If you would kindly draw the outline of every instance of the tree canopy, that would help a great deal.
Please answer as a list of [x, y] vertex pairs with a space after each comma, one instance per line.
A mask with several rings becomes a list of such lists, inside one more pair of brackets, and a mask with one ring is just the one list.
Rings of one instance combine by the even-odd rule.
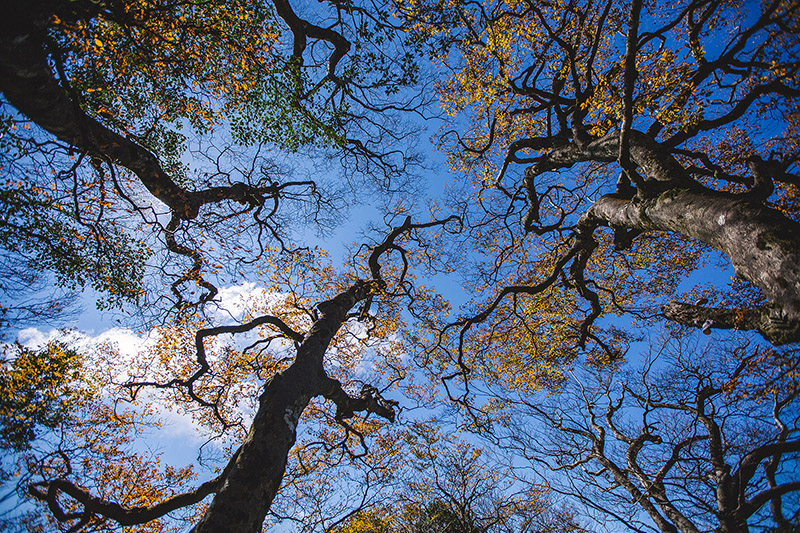
[[[653, 0], [551, 0], [223, 1], [39, 0], [6, 7], [0, 26], [0, 247], [0, 333], [7, 339], [0, 364], [2, 447], [10, 452], [0, 471], [24, 502], [3, 524], [23, 530], [258, 531], [275, 524], [301, 531], [585, 531], [610, 519], [634, 531], [785, 530], [798, 526], [798, 378], [796, 344], [800, 339], [800, 106], [800, 4], [784, 0], [685, 0], [667, 5]], [[38, 348], [12, 342], [19, 330], [47, 322], [70, 328], [78, 300], [96, 299], [100, 311], [144, 332], [131, 353], [72, 331]], [[184, 416], [205, 440], [195, 464], [175, 468], [149, 447], [171, 417]], [[419, 138], [439, 128], [433, 139], [448, 165], [428, 164], [437, 157]], [[336, 243], [333, 230], [343, 222], [366, 232]], [[247, 290], [237, 311], [223, 306], [229, 293]]]

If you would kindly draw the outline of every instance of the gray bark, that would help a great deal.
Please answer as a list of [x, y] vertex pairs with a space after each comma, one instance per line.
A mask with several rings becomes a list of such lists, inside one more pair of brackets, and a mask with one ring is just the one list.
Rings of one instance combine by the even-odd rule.
[[[730, 259], [737, 275], [759, 287], [769, 302], [769, 307], [759, 311], [760, 315], [754, 318], [751, 310], [745, 320], [725, 320], [726, 327], [746, 327], [759, 330], [769, 340], [775, 344], [800, 341], [800, 224], [762, 203], [774, 176], [766, 175], [766, 165], [754, 166], [754, 188], [747, 193], [736, 194], [708, 189], [693, 179], [682, 165], [663, 147], [647, 134], [631, 129], [629, 143], [630, 160], [644, 177], [640, 182], [641, 188], [630, 195], [615, 194], [603, 196], [582, 217], [578, 226], [579, 232], [589, 233], [599, 226], [609, 226], [617, 231], [623, 242], [642, 232], [659, 231], [675, 232], [704, 243], [720, 251]], [[619, 152], [619, 134], [611, 133], [606, 136], [582, 143], [574, 141], [555, 147], [526, 171], [525, 186], [532, 190], [536, 176], [540, 174], [586, 162], [614, 162]], [[538, 218], [537, 205], [533, 202], [524, 224], [528, 229]], [[687, 316], [686, 309], [671, 308], [666, 314], [670, 318], [681, 320]], [[693, 308], [690, 313], [694, 321], [701, 310]]]
[[738, 276], [751, 282], [762, 290], [772, 307], [764, 313], [762, 331], [772, 342], [779, 344], [799, 340], [800, 306], [800, 225], [772, 209], [750, 203], [746, 196], [696, 189], [672, 189], [652, 198], [627, 200], [608, 195], [597, 201], [583, 218], [584, 223], [645, 231], [672, 231], [700, 241], [720, 251], [729, 257]]

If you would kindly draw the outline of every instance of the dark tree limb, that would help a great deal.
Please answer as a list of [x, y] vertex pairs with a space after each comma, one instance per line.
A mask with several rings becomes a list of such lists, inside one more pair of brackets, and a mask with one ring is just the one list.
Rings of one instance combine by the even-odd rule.
[[709, 307], [672, 301], [661, 309], [665, 318], [687, 326], [701, 328], [706, 335], [713, 329], [753, 330], [758, 332], [774, 345], [779, 345], [795, 341], [800, 335], [797, 322], [790, 321], [781, 316], [780, 312], [774, 309], [764, 307], [755, 309], [734, 309]]
[[396, 401], [385, 400], [375, 388], [369, 385], [364, 385], [358, 397], [350, 396], [342, 387], [341, 383], [337, 379], [329, 378], [324, 388], [323, 396], [336, 404], [336, 419], [340, 421], [353, 417], [356, 412], [362, 412], [373, 413], [384, 418], [390, 422], [394, 422], [395, 416], [394, 408], [398, 405]]
[[[28, 489], [31, 495], [47, 504], [56, 519], [62, 522], [77, 520], [81, 523], [88, 523], [94, 515], [100, 515], [110, 519], [124, 526], [138, 525], [154, 520], [178, 509], [198, 503], [211, 494], [217, 491], [228, 472], [227, 468], [219, 476], [202, 484], [192, 491], [173, 496], [153, 505], [144, 507], [129, 507], [97, 497], [83, 487], [64, 479], [59, 479], [32, 484]], [[83, 511], [76, 513], [65, 513], [58, 500], [60, 493], [65, 494], [81, 504]]]
[[7, 12], [3, 27], [5, 31], [0, 36], [0, 89], [11, 104], [41, 127], [59, 139], [96, 158], [122, 166], [132, 171], [151, 194], [167, 205], [173, 214], [183, 220], [195, 219], [203, 205], [214, 204], [229, 200], [245, 205], [257, 206], [263, 204], [265, 198], [276, 194], [275, 186], [259, 187], [243, 183], [194, 191], [181, 188], [164, 169], [155, 154], [130, 139], [115, 132], [84, 112], [80, 106], [56, 80], [48, 63], [48, 52], [45, 45], [47, 28], [57, 8], [48, 2], [32, 2], [18, 5]]
[[618, 161], [625, 174], [641, 194], [645, 192], [645, 182], [636, 172], [632, 164], [630, 153], [629, 141], [633, 119], [633, 96], [635, 83], [638, 77], [636, 66], [636, 58], [639, 46], [639, 21], [642, 4], [642, 0], [633, 0], [630, 8], [626, 46], [624, 75], [622, 123], [620, 127]]

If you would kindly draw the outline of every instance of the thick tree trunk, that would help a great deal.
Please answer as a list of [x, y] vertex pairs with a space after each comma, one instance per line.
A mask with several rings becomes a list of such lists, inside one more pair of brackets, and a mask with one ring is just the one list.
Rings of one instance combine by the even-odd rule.
[[770, 341], [781, 343], [800, 340], [800, 225], [776, 211], [750, 202], [745, 195], [736, 195], [704, 189], [670, 189], [653, 198], [644, 200], [624, 200], [609, 194], [596, 202], [581, 221], [585, 224], [650, 231], [667, 231], [676, 232], [714, 247], [729, 257], [737, 275], [751, 282], [762, 290], [772, 307], [768, 315]]
[[236, 456], [230, 472], [194, 531], [198, 533], [238, 533], [259, 532], [283, 478], [288, 455], [295, 442], [297, 423], [311, 398], [324, 393], [328, 380], [323, 367], [323, 357], [333, 336], [346, 320], [349, 309], [369, 294], [370, 284], [358, 282], [348, 290], [318, 305], [321, 315], [301, 343], [295, 361], [287, 370], [277, 375], [265, 385], [260, 404], [249, 433]]
[[[683, 304], [668, 305], [664, 315], [687, 324], [702, 318], [722, 321], [721, 327], [756, 329], [775, 344], [800, 341], [800, 224], [761, 203], [772, 187], [771, 169], [755, 164], [751, 166], [755, 184], [748, 194], [734, 194], [707, 189], [695, 181], [669, 150], [644, 133], [631, 129], [629, 143], [630, 156], [637, 172], [643, 174], [642, 190], [629, 191], [634, 198], [621, 193], [601, 197], [580, 220], [579, 229], [590, 232], [599, 225], [621, 230], [676, 232], [714, 247], [729, 257], [737, 275], [759, 287], [769, 301], [770, 307], [759, 310], [733, 310], [705, 308]], [[536, 178], [543, 173], [571, 167], [582, 162], [614, 162], [619, 157], [619, 132], [613, 132], [587, 143], [569, 142], [555, 147], [526, 170], [525, 182], [533, 201], [525, 221], [526, 229], [538, 221], [537, 200], [534, 188]], [[621, 231], [616, 235], [622, 245], [632, 238]]]
[[0, 88], [9, 102], [21, 112], [56, 137], [90, 154], [126, 167], [136, 173], [148, 190], [183, 218], [194, 218], [198, 207], [195, 201], [166, 174], [153, 154], [133, 141], [114, 132], [83, 112], [78, 101], [73, 100], [54, 78], [44, 44], [46, 29], [56, 9], [47, 2], [20, 2], [4, 14], [0, 39]]
[[78, 97], [64, 89], [54, 76], [50, 63], [59, 59], [49, 55], [45, 45], [47, 28], [56, 13], [69, 17], [90, 17], [90, 13], [69, 13], [72, 8], [78, 9], [78, 3], [40, 2], [13, 2], [0, 21], [0, 88], [8, 102], [42, 128], [59, 139], [94, 157], [126, 168], [133, 172], [148, 191], [166, 205], [177, 217], [187, 220], [195, 219], [202, 205], [230, 200], [243, 204], [259, 205], [268, 197], [272, 197], [279, 191], [271, 186], [258, 187], [243, 183], [197, 190], [189, 190], [182, 187], [163, 169], [157, 155], [129, 137], [116, 132], [86, 113], [82, 108]]

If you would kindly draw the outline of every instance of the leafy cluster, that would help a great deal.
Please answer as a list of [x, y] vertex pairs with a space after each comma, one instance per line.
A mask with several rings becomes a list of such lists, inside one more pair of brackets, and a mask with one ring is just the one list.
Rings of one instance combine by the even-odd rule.
[[28, 449], [33, 441], [45, 431], [54, 429], [71, 416], [76, 407], [91, 394], [91, 384], [84, 378], [82, 357], [77, 352], [57, 343], [49, 343], [46, 347], [36, 350], [17, 345], [3, 345], [0, 373], [0, 427], [2, 448], [11, 449], [18, 452]]

